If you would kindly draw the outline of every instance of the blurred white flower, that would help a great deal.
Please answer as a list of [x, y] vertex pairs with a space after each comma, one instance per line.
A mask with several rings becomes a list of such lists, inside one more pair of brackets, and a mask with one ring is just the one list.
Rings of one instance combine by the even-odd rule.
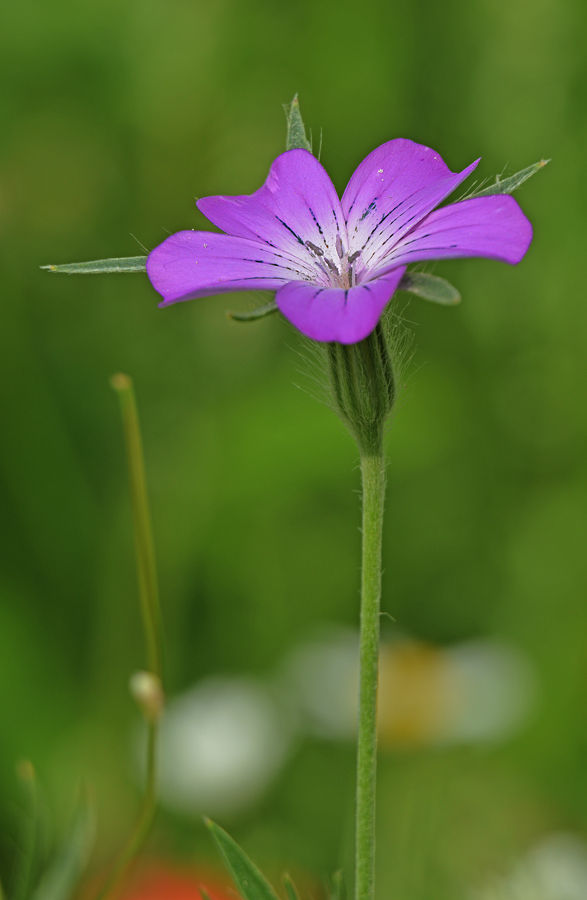
[[523, 727], [535, 706], [537, 691], [537, 678], [535, 670], [530, 661], [519, 648], [498, 639], [480, 639], [459, 644], [446, 648], [444, 652], [453, 693], [452, 716], [448, 715], [439, 735], [440, 739], [459, 742], [497, 741], [506, 739]]
[[483, 889], [471, 893], [471, 900], [587, 900], [587, 844], [575, 835], [564, 833], [557, 833], [547, 837], [534, 847], [514, 868], [508, 877], [497, 878]]
[[283, 714], [268, 688], [253, 679], [241, 678], [211, 678], [200, 683], [171, 701], [163, 717], [161, 726], [159, 783], [161, 802], [168, 807], [194, 815], [203, 813], [214, 815], [234, 812], [248, 805], [258, 797], [283, 764], [291, 741], [291, 733]]
[[[283, 766], [296, 733], [304, 732], [332, 740], [353, 740], [356, 732], [358, 669], [358, 635], [353, 629], [332, 629], [298, 646], [287, 655], [279, 681], [280, 697], [271, 686], [250, 678], [208, 678], [169, 702], [161, 723], [159, 784], [162, 805], [193, 815], [234, 813], [256, 801]], [[485, 639], [444, 648], [411, 639], [382, 643], [380, 664], [379, 741], [381, 748], [497, 741], [505, 739], [523, 725], [533, 704], [535, 689], [533, 669], [520, 650], [495, 640]]]
[[[379, 714], [379, 746], [488, 742], [506, 739], [524, 725], [535, 701], [536, 681], [533, 666], [519, 649], [496, 639], [484, 639], [443, 647], [408, 639], [382, 643], [380, 661]], [[313, 734], [334, 739], [352, 739], [356, 732], [358, 677], [358, 634], [352, 630], [337, 630], [299, 646], [289, 656], [285, 669], [290, 688], [300, 707], [306, 728]]]
[[326, 631], [323, 635], [299, 645], [292, 650], [286, 659], [284, 668], [285, 678], [293, 701], [300, 709], [304, 728], [310, 733], [321, 737], [335, 739], [352, 739], [356, 732], [358, 676], [358, 633], [353, 629], [332, 628]]

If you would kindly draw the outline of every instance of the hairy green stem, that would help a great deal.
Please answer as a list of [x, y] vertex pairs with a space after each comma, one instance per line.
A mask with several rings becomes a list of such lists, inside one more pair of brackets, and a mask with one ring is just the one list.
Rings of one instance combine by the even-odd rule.
[[359, 702], [357, 757], [355, 870], [355, 900], [374, 900], [375, 840], [375, 808], [377, 729], [377, 703], [381, 580], [381, 552], [385, 486], [385, 460], [382, 447], [378, 455], [363, 455], [361, 460], [363, 495], [362, 524], [362, 567]]

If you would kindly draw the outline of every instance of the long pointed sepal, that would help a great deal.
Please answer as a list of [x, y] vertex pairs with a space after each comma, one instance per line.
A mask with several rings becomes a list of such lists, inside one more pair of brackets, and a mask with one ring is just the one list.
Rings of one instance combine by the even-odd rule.
[[312, 146], [307, 137], [303, 120], [301, 115], [297, 93], [290, 104], [284, 104], [284, 108], [286, 116], [287, 124], [286, 150], [297, 149], [305, 149], [312, 153]]
[[52, 272], [57, 272], [67, 274], [99, 274], [118, 273], [145, 272], [147, 256], [138, 256], [134, 257], [105, 259], [85, 262], [42, 266], [39, 268]]
[[542, 160], [505, 179], [500, 179], [497, 175], [495, 184], [486, 187], [467, 195], [467, 199], [477, 197], [501, 194], [510, 194], [528, 179], [547, 165], [550, 160]]

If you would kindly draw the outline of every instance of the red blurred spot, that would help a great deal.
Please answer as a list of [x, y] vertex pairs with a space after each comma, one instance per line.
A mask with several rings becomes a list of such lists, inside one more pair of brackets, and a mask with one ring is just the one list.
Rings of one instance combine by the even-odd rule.
[[137, 873], [119, 900], [205, 900], [199, 889], [201, 885], [212, 900], [239, 900], [237, 893], [217, 872], [205, 868], [181, 869], [164, 865], [153, 865]]

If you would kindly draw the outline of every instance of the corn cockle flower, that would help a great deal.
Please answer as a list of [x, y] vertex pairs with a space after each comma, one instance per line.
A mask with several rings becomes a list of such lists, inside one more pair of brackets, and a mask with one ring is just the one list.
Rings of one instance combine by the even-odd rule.
[[439, 155], [429, 148], [405, 139], [394, 139], [377, 148], [356, 169], [340, 201], [324, 167], [307, 149], [287, 150], [274, 161], [265, 184], [252, 195], [206, 197], [197, 202], [198, 209], [225, 234], [188, 230], [172, 235], [148, 255], [147, 271], [152, 284], [164, 298], [161, 306], [208, 295], [255, 289], [276, 291], [277, 307], [303, 334], [318, 341], [352, 344], [371, 334], [384, 309], [398, 287], [408, 264], [420, 261], [462, 257], [487, 257], [516, 265], [525, 254], [532, 238], [532, 227], [515, 200], [509, 194], [474, 197], [435, 209], [475, 168], [478, 160], [458, 174], [450, 171]]

